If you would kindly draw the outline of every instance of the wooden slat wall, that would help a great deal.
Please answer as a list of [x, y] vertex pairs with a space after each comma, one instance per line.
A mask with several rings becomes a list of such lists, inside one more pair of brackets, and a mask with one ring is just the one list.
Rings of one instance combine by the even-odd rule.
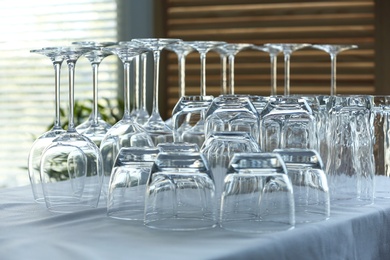
[[[166, 37], [179, 38], [186, 40], [219, 40], [232, 43], [245, 42], [259, 45], [270, 42], [314, 43], [347, 44], [357, 44], [360, 48], [339, 54], [337, 63], [338, 93], [351, 94], [367, 94], [374, 93], [374, 0], [362, 0], [358, 1], [346, 0], [333, 1], [319, 0], [313, 1], [257, 0], [165, 0], [165, 23]], [[330, 87], [330, 62], [329, 55], [319, 50], [311, 49], [305, 49], [293, 53], [291, 60], [291, 93], [318, 94], [328, 94]], [[235, 77], [236, 93], [266, 95], [270, 94], [270, 67], [268, 54], [258, 51], [243, 51], [236, 56]], [[168, 114], [177, 101], [178, 97], [178, 84], [177, 59], [175, 53], [168, 53], [166, 77], [166, 95], [168, 99], [167, 109]], [[200, 72], [199, 57], [198, 53], [192, 53], [187, 57], [186, 74], [186, 95], [198, 95], [200, 91]], [[220, 60], [218, 54], [210, 52], [207, 57], [207, 94], [216, 96], [220, 94]], [[283, 55], [278, 55], [278, 94], [283, 94], [284, 76]]]

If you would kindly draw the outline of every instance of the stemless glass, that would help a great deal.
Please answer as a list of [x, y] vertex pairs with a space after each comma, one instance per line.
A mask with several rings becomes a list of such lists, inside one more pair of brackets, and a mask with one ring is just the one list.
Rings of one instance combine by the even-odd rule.
[[326, 176], [324, 170], [323, 164], [320, 155], [315, 150], [305, 149], [277, 149], [273, 152], [280, 154], [286, 166], [293, 189], [295, 205], [295, 219], [296, 223], [304, 223], [315, 222], [325, 220], [330, 217], [330, 205], [329, 190]]
[[199, 152], [200, 150], [200, 149], [198, 145], [194, 143], [180, 142], [174, 142], [172, 143], [160, 143], [156, 146], [160, 149], [161, 152]]
[[285, 68], [285, 78], [284, 95], [289, 97], [290, 93], [290, 63], [291, 55], [293, 52], [303, 48], [311, 46], [310, 44], [302, 43], [303, 44], [291, 43], [269, 43], [264, 45], [267, 47], [277, 48], [281, 48], [283, 52], [284, 56]]
[[[75, 128], [73, 115], [74, 103], [74, 75], [76, 62], [80, 56], [90, 50], [89, 48], [79, 47], [67, 47], [62, 49], [62, 53], [67, 63], [69, 72], [69, 122], [67, 132], [53, 140], [52, 144], [43, 152], [41, 162], [41, 176], [43, 191], [47, 208], [52, 211], [66, 213], [97, 207], [101, 190], [103, 174], [103, 161], [98, 146], [88, 138], [78, 133]], [[60, 174], [66, 181], [53, 181], [52, 173]]]
[[204, 156], [199, 152], [174, 152], [160, 152], [157, 157], [148, 181], [146, 190], [145, 207], [145, 215], [144, 222], [147, 227], [169, 230], [192, 230], [212, 228], [216, 226], [216, 220], [215, 209], [213, 204], [214, 198], [215, 188], [210, 169]]
[[133, 119], [130, 114], [130, 78], [129, 80], [131, 62], [135, 56], [148, 51], [147, 49], [134, 45], [123, 45], [104, 48], [105, 50], [110, 51], [118, 56], [122, 61], [124, 68], [124, 113], [123, 118], [110, 128], [101, 143], [100, 148], [104, 162], [104, 173], [105, 175], [103, 187], [103, 195], [106, 195], [110, 175], [117, 155], [122, 147], [153, 147], [154, 145], [152, 139], [145, 130], [137, 123]]
[[320, 44], [316, 44], [311, 47], [322, 50], [326, 52], [330, 55], [331, 61], [331, 86], [330, 95], [333, 95], [332, 96], [337, 94], [336, 83], [336, 68], [337, 54], [341, 52], [346, 50], [358, 48], [358, 46], [356, 45], [340, 45]]
[[107, 214], [109, 217], [126, 220], [136, 220], [143, 221], [144, 217], [144, 208], [146, 185], [154, 162], [159, 152], [159, 148], [147, 147], [123, 147], [120, 150], [114, 164], [109, 184], [107, 200]]
[[236, 153], [233, 157], [231, 161], [224, 180], [224, 184], [221, 204], [220, 225], [222, 228], [235, 231], [263, 233], [288, 230], [294, 228], [295, 222], [293, 189], [290, 181], [288, 177], [285, 165], [279, 154], [272, 153]]
[[373, 148], [371, 108], [372, 108], [372, 97], [368, 96], [331, 96], [329, 103], [330, 108], [329, 115], [329, 122], [328, 137], [329, 143], [326, 170], [330, 192], [331, 201], [332, 205], [353, 206], [360, 206], [374, 203], [374, 177], [375, 173], [374, 162]]
[[145, 39], [132, 39], [139, 44], [142, 44], [151, 51], [153, 52], [154, 60], [154, 76], [153, 103], [152, 112], [150, 117], [147, 122], [143, 125], [145, 129], [151, 137], [155, 145], [161, 142], [173, 141], [174, 135], [173, 131], [162, 119], [159, 112], [159, 76], [160, 54], [162, 50], [166, 47], [171, 44], [176, 43], [181, 41], [180, 39], [158, 38], [147, 38]]
[[55, 117], [53, 126], [50, 130], [43, 134], [35, 140], [30, 150], [28, 161], [28, 167], [29, 177], [34, 198], [35, 201], [39, 203], [44, 203], [44, 198], [42, 188], [42, 184], [40, 174], [40, 164], [42, 153], [46, 147], [50, 145], [53, 140], [65, 132], [61, 125], [60, 118], [60, 73], [61, 67], [64, 57], [62, 53], [62, 49], [59, 47], [50, 47], [42, 49], [31, 50], [32, 53], [42, 54], [50, 58], [53, 64], [55, 75]]
[[85, 47], [91, 47], [91, 50], [83, 54], [90, 61], [92, 69], [93, 87], [93, 107], [92, 112], [90, 116], [87, 120], [76, 127], [77, 131], [82, 134], [94, 141], [97, 146], [100, 146], [101, 141], [104, 137], [111, 125], [102, 119], [98, 110], [98, 74], [99, 66], [103, 59], [108, 56], [112, 55], [112, 53], [104, 50], [101, 48], [108, 46], [115, 45], [115, 42], [73, 42], [72, 44]]

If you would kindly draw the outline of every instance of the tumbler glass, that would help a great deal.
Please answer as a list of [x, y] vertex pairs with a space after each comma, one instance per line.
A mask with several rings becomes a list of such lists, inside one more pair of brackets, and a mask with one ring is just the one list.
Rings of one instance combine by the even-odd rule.
[[122, 147], [115, 161], [109, 183], [107, 195], [107, 216], [114, 218], [128, 220], [136, 220], [143, 221], [144, 215], [144, 206], [146, 186], [153, 164], [159, 152], [159, 148], [145, 147]]
[[330, 217], [330, 202], [328, 185], [322, 161], [317, 151], [308, 149], [277, 149], [273, 151], [282, 157], [288, 171], [288, 175], [292, 184], [294, 194], [295, 208], [295, 217], [296, 223], [304, 223], [315, 222], [325, 220]]
[[216, 220], [215, 209], [213, 204], [215, 189], [214, 183], [210, 169], [204, 156], [199, 152], [160, 152], [154, 164], [146, 187], [145, 210], [144, 223], [147, 227], [159, 229], [180, 231], [187, 230], [208, 229], [216, 226]]
[[288, 230], [293, 228], [295, 224], [293, 191], [292, 186], [287, 174], [287, 170], [283, 161], [279, 155], [274, 153], [237, 153], [233, 157], [230, 163], [224, 183], [224, 190], [222, 195], [220, 219], [220, 226], [225, 229], [244, 232], [258, 232], [262, 233]]

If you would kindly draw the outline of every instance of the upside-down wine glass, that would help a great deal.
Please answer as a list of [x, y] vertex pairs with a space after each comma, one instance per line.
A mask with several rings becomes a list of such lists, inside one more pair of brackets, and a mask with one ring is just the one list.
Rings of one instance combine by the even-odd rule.
[[102, 141], [100, 148], [104, 162], [104, 175], [105, 175], [103, 187], [103, 196], [107, 192], [109, 180], [114, 163], [119, 152], [122, 147], [153, 147], [153, 141], [142, 126], [141, 126], [131, 117], [130, 110], [130, 72], [131, 64], [134, 58], [142, 53], [146, 53], [148, 50], [136, 44], [131, 45], [130, 43], [125, 45], [106, 47], [104, 50], [110, 51], [119, 57], [123, 64], [124, 70], [124, 113], [123, 118], [111, 127]]
[[354, 49], [359, 47], [356, 45], [341, 45], [321, 44], [316, 44], [311, 46], [314, 48], [319, 49], [326, 52], [330, 55], [331, 63], [331, 86], [330, 95], [333, 95], [332, 96], [337, 94], [336, 85], [336, 65], [337, 57], [338, 53], [351, 49]]
[[227, 83], [227, 56], [226, 52], [219, 48], [216, 48], [215, 50], [220, 56], [220, 62], [221, 70], [220, 68], [221, 74], [221, 89], [220, 94], [223, 95], [228, 94]]
[[249, 48], [253, 46], [253, 44], [242, 43], [238, 43], [234, 44], [225, 44], [217, 47], [219, 49], [226, 54], [228, 58], [229, 70], [229, 94], [235, 95], [234, 82], [234, 68], [235, 56], [241, 51], [245, 49]]
[[253, 45], [252, 48], [258, 50], [269, 53], [270, 58], [271, 70], [271, 96], [273, 96], [277, 95], [277, 58], [278, 54], [282, 51], [282, 47], [274, 45], [270, 46], [263, 46]]
[[139, 39], [133, 39], [133, 41], [139, 44], [143, 44], [146, 48], [153, 52], [154, 60], [154, 80], [153, 103], [152, 112], [150, 117], [144, 125], [145, 130], [147, 131], [152, 138], [155, 145], [162, 142], [166, 142], [173, 141], [174, 135], [173, 129], [169, 126], [163, 121], [159, 112], [159, 106], [158, 102], [159, 98], [159, 72], [160, 54], [163, 49], [167, 46], [171, 44], [176, 43], [181, 41], [180, 39], [160, 38], [141, 38]]
[[[62, 53], [68, 65], [69, 77], [69, 120], [67, 132], [53, 140], [52, 144], [46, 149], [42, 155], [41, 164], [41, 176], [42, 184], [46, 205], [49, 210], [64, 213], [77, 211], [90, 207], [97, 207], [100, 195], [103, 175], [103, 161], [99, 149], [93, 141], [77, 132], [74, 123], [74, 75], [76, 62], [80, 56], [91, 50], [92, 48], [72, 46], [62, 48]], [[58, 174], [68, 181], [53, 181], [53, 173]]]
[[113, 54], [110, 52], [102, 50], [103, 47], [111, 46], [117, 44], [114, 42], [91, 42], [87, 41], [85, 42], [73, 42], [72, 44], [81, 46], [86, 47], [91, 47], [91, 50], [83, 55], [88, 59], [90, 63], [92, 68], [93, 88], [93, 107], [92, 112], [90, 116], [87, 120], [76, 127], [76, 130], [82, 134], [90, 138], [98, 147], [101, 141], [104, 137], [111, 125], [101, 118], [98, 108], [98, 74], [99, 66], [103, 59], [108, 56]]
[[281, 48], [283, 52], [284, 56], [284, 62], [285, 78], [284, 95], [289, 97], [290, 93], [290, 59], [293, 52], [303, 48], [311, 46], [310, 44], [302, 43], [303, 44], [293, 43], [283, 43], [279, 44], [279, 43], [274, 44], [272, 43], [273, 44], [268, 43], [270, 44], [265, 44], [266, 47]]
[[61, 125], [60, 118], [60, 73], [61, 67], [64, 57], [62, 54], [62, 49], [59, 47], [51, 47], [47, 48], [32, 50], [31, 49], [31, 53], [35, 53], [44, 55], [50, 58], [53, 64], [55, 75], [55, 117], [53, 126], [50, 130], [43, 134], [35, 140], [31, 148], [28, 159], [28, 167], [29, 177], [32, 189], [33, 196], [35, 201], [39, 203], [44, 203], [44, 198], [42, 190], [42, 184], [40, 176], [40, 162], [42, 154], [45, 148], [50, 145], [53, 140], [57, 137], [65, 132]]

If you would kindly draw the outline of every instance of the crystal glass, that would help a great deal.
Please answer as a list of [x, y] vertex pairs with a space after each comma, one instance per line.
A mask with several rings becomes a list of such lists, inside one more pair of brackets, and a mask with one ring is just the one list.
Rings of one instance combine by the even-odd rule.
[[124, 67], [124, 113], [123, 118], [114, 125], [110, 129], [105, 136], [100, 146], [100, 150], [102, 154], [104, 162], [104, 173], [105, 175], [103, 187], [103, 195], [106, 195], [108, 188], [109, 181], [113, 165], [121, 147], [153, 147], [154, 145], [151, 138], [142, 126], [141, 126], [131, 117], [130, 112], [130, 69], [133, 58], [148, 51], [147, 49], [134, 45], [122, 45], [120, 46], [114, 46], [105, 48], [105, 50], [110, 51], [120, 58]]
[[44, 55], [49, 57], [53, 64], [55, 77], [54, 83], [55, 91], [55, 115], [53, 127], [48, 131], [36, 139], [31, 147], [28, 159], [28, 167], [29, 177], [34, 198], [35, 201], [39, 203], [44, 203], [44, 198], [42, 188], [42, 184], [40, 174], [40, 163], [42, 154], [44, 150], [55, 138], [66, 132], [61, 126], [60, 117], [60, 72], [64, 57], [62, 53], [62, 49], [59, 47], [49, 47], [41, 49], [31, 50], [31, 53], [35, 53]]
[[160, 54], [162, 50], [166, 47], [171, 44], [177, 43], [181, 41], [180, 39], [158, 38], [148, 38], [144, 39], [134, 39], [133, 41], [139, 44], [142, 44], [151, 51], [153, 52], [154, 60], [154, 77], [153, 106], [151, 115], [147, 122], [143, 125], [145, 129], [149, 134], [153, 140], [154, 144], [156, 145], [161, 142], [173, 141], [174, 135], [173, 131], [162, 119], [159, 112], [159, 106], [158, 102], [159, 98], [159, 74]]
[[286, 166], [293, 189], [295, 205], [295, 219], [296, 223], [307, 223], [327, 220], [330, 216], [330, 206], [329, 189], [326, 176], [324, 171], [324, 167], [319, 153], [314, 150], [306, 149], [276, 149], [274, 152], [279, 154], [282, 158]]
[[72, 44], [85, 47], [89, 47], [92, 49], [83, 55], [90, 61], [92, 69], [93, 87], [93, 107], [92, 112], [90, 116], [87, 120], [76, 127], [77, 131], [82, 134], [94, 141], [97, 146], [100, 146], [101, 141], [104, 137], [111, 125], [102, 119], [98, 110], [98, 74], [99, 66], [105, 57], [112, 55], [112, 53], [108, 51], [104, 51], [103, 47], [114, 45], [117, 44], [114, 42], [88, 42], [73, 42]]
[[227, 56], [226, 52], [218, 48], [213, 49], [220, 55], [221, 77], [220, 84], [221, 89], [220, 94], [223, 95], [228, 94], [227, 75]]
[[289, 97], [290, 93], [290, 62], [291, 56], [293, 52], [303, 48], [311, 46], [310, 44], [302, 43], [303, 44], [291, 43], [281, 43], [283, 44], [277, 43], [268, 43], [270, 44], [265, 44], [266, 47], [277, 48], [281, 48], [283, 52], [284, 56], [285, 68], [285, 78], [284, 95]]
[[338, 53], [351, 49], [354, 49], [359, 47], [356, 45], [340, 45], [320, 44], [316, 44], [311, 47], [322, 50], [326, 52], [330, 55], [331, 63], [331, 86], [330, 95], [333, 95], [332, 96], [337, 94], [336, 79], [336, 67], [337, 57]]
[[328, 149], [328, 158], [326, 168], [326, 172], [328, 176], [328, 181], [330, 192], [330, 196], [332, 205], [350, 206], [360, 206], [374, 203], [374, 177], [375, 173], [373, 149], [373, 143], [372, 110], [372, 97], [368, 96], [331, 96], [329, 103], [330, 108], [329, 115], [329, 121], [328, 138], [329, 142]]
[[295, 222], [293, 189], [287, 174], [287, 170], [283, 161], [279, 155], [274, 153], [236, 153], [233, 157], [229, 165], [224, 182], [221, 205], [220, 226], [225, 229], [242, 232], [251, 233], [264, 233], [288, 230], [294, 228]]
[[175, 142], [171, 143], [159, 143], [157, 146], [161, 152], [199, 152], [200, 150], [200, 149], [198, 145], [194, 143], [182, 142]]
[[198, 152], [160, 152], [153, 167], [147, 184], [145, 204], [145, 215], [144, 222], [147, 227], [169, 230], [176, 230], [180, 231], [212, 228], [216, 226], [216, 220], [215, 209], [213, 204], [214, 198], [215, 188], [210, 169], [204, 156]]
[[317, 149], [316, 128], [316, 122], [311, 109], [306, 100], [302, 98], [291, 96], [287, 97], [283, 96], [279, 96], [275, 97], [271, 97], [268, 103], [260, 115], [260, 145], [263, 151], [270, 152], [277, 148], [300, 148]]
[[[103, 175], [103, 160], [98, 147], [88, 138], [78, 133], [75, 128], [73, 115], [74, 103], [74, 75], [76, 62], [80, 56], [89, 51], [89, 48], [77, 47], [67, 47], [62, 49], [62, 54], [67, 63], [69, 72], [69, 122], [67, 132], [53, 140], [52, 144], [46, 148], [42, 155], [41, 162], [41, 176], [43, 191], [47, 208], [51, 211], [66, 213], [97, 207], [99, 200], [102, 185]], [[62, 181], [55, 181], [53, 174], [60, 175]]]
[[159, 148], [147, 147], [123, 147], [120, 150], [114, 164], [109, 184], [107, 200], [107, 214], [109, 217], [126, 220], [134, 220], [143, 221], [144, 217], [144, 206], [146, 186], [153, 164], [159, 152]]

